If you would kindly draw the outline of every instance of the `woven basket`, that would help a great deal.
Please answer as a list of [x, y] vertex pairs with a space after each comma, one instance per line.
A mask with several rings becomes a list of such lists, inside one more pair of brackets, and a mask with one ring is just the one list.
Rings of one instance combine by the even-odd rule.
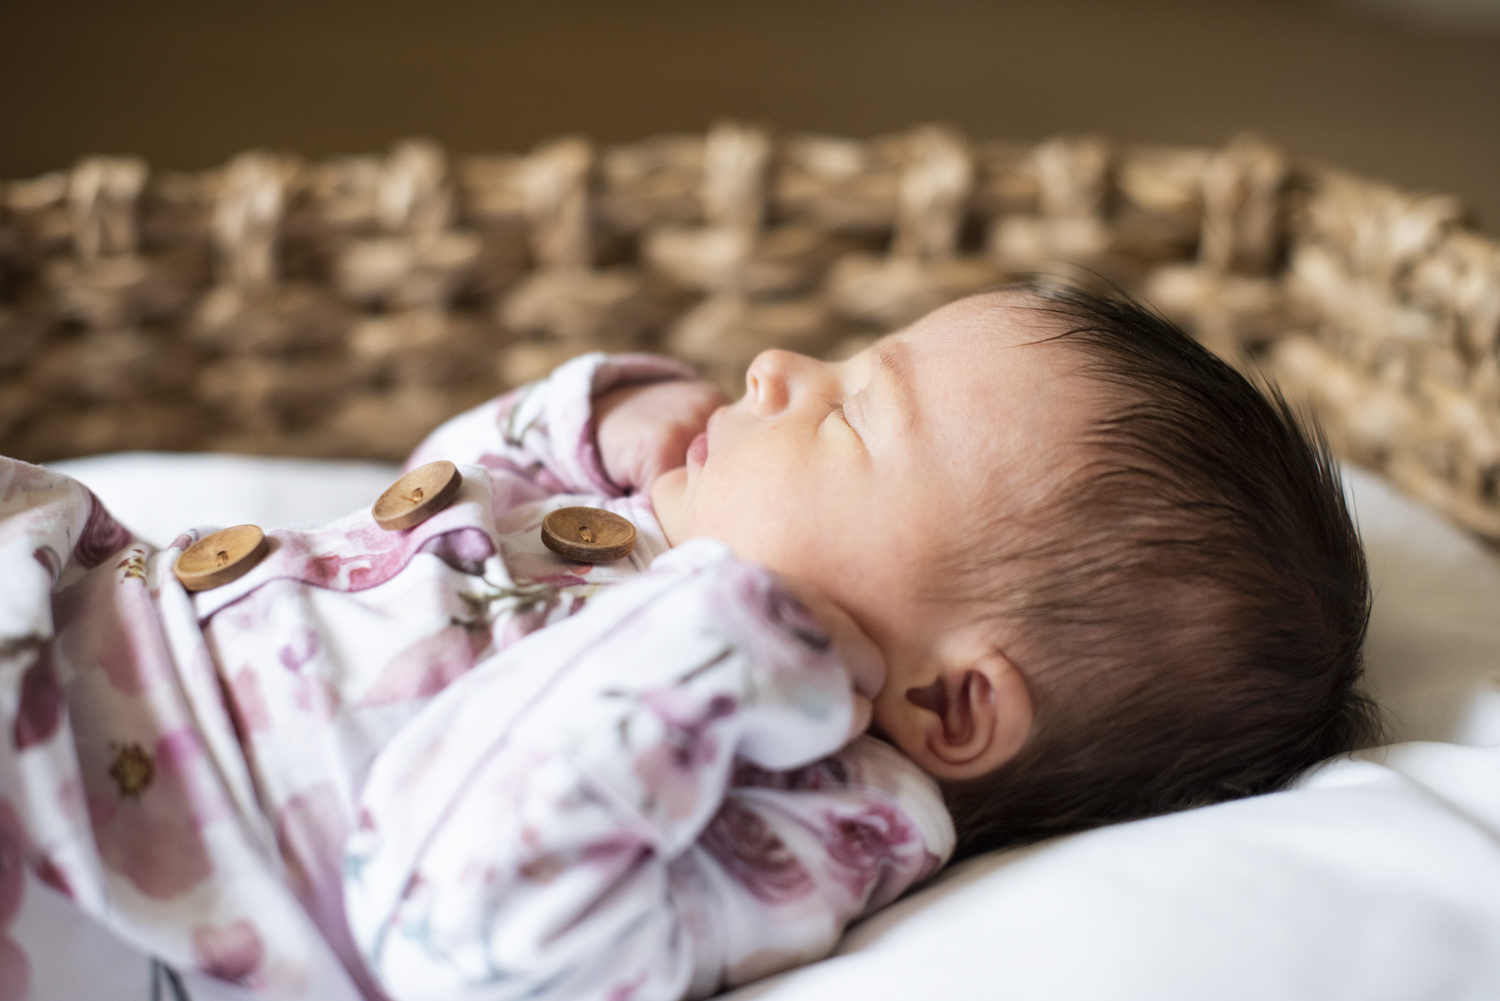
[[292, 455], [399, 458], [438, 421], [585, 350], [643, 348], [678, 354], [725, 384], [737, 385], [750, 358], [769, 345], [840, 357], [942, 303], [1024, 273], [1079, 269], [1135, 290], [1235, 364], [1267, 373], [1315, 408], [1343, 455], [1376, 468], [1480, 536], [1500, 540], [1500, 246], [1468, 228], [1460, 203], [1450, 197], [1411, 194], [1322, 165], [1296, 163], [1262, 140], [1240, 136], [1221, 149], [1116, 146], [1096, 137], [1060, 137], [1035, 146], [972, 142], [941, 126], [863, 141], [769, 133], [729, 122], [700, 135], [665, 136], [601, 150], [579, 137], [547, 142], [529, 154], [450, 158], [428, 141], [403, 142], [388, 153], [315, 162], [255, 151], [197, 175], [150, 170], [138, 159], [97, 157], [40, 178], [0, 183], [0, 452], [38, 461], [119, 449], [225, 450]]

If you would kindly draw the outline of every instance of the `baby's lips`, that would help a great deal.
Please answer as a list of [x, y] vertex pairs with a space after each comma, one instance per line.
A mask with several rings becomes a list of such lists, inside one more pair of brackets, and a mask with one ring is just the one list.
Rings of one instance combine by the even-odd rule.
[[687, 464], [700, 467], [705, 463], [708, 456], [708, 437], [706, 432], [697, 435], [687, 447], [685, 457]]

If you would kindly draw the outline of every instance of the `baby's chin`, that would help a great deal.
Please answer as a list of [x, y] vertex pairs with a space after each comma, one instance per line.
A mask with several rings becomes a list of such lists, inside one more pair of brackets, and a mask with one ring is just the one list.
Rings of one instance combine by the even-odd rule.
[[687, 527], [685, 523], [685, 500], [687, 481], [687, 466], [681, 466], [663, 473], [654, 480], [650, 489], [650, 499], [658, 521], [669, 544], [674, 546], [687, 538]]

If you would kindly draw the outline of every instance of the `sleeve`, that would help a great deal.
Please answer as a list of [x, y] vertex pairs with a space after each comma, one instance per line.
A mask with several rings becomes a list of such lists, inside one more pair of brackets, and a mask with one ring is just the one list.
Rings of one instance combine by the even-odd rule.
[[303, 909], [275, 855], [275, 835], [255, 808], [250, 779], [203, 640], [185, 593], [171, 576], [172, 553], [133, 539], [84, 485], [49, 470], [0, 457], [0, 679], [0, 981], [0, 997], [63, 996], [25, 987], [30, 963], [52, 955], [42, 925], [23, 915], [50, 910], [52, 933], [86, 921], [200, 979], [274, 985], [280, 996], [329, 1000], [355, 996], [346, 970]]
[[51, 595], [55, 587], [96, 566], [132, 542], [132, 535], [115, 521], [92, 493], [66, 475], [10, 458], [0, 457], [0, 566], [7, 582], [0, 590], [0, 651], [9, 652], [52, 637]]
[[[854, 714], [851, 685], [825, 634], [768, 570], [734, 559], [720, 543], [700, 539], [659, 558], [651, 571], [601, 594], [579, 615], [522, 640], [448, 688], [380, 754], [365, 788], [359, 829], [346, 846], [346, 897], [354, 939], [392, 999], [613, 998], [678, 999], [823, 955], [864, 907], [930, 871], [953, 843], [935, 788], [911, 766], [891, 789], [860, 785], [861, 750], [806, 769], [843, 746]], [[858, 841], [860, 822], [884, 811], [890, 824], [917, 839], [916, 864], [892, 868], [887, 850], [854, 860], [839, 827]]]
[[596, 449], [592, 399], [614, 388], [667, 380], [696, 378], [696, 373], [687, 365], [661, 356], [637, 353], [610, 355], [592, 351], [558, 366], [548, 377], [501, 396], [449, 420], [425, 439], [405, 462], [406, 471], [439, 459], [508, 470], [526, 476], [553, 493], [587, 493], [615, 497], [623, 493], [605, 474]]
[[[53, 595], [124, 549], [133, 538], [83, 485], [57, 472], [0, 456], [0, 569], [6, 582], [0, 589], [0, 772], [0, 815], [17, 808], [32, 844], [49, 847], [92, 842], [86, 814], [81, 822], [69, 789], [81, 796], [80, 766], [58, 664]], [[8, 870], [14, 859], [5, 857], [4, 836], [0, 836], [0, 868]]]

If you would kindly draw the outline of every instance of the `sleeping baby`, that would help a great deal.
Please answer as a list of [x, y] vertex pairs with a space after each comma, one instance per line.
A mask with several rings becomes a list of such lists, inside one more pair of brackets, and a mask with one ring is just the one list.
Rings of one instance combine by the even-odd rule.
[[[731, 405], [681, 364], [650, 355], [588, 355], [438, 428], [407, 463], [454, 462], [458, 493], [410, 527], [382, 528], [365, 510], [323, 527], [273, 529], [240, 576], [188, 592], [172, 571], [198, 530], [159, 550], [130, 536], [80, 484], [9, 459], [0, 470], [0, 680], [10, 730], [0, 754], [0, 869], [21, 864], [121, 937], [183, 972], [192, 997], [677, 999], [712, 993], [827, 954], [847, 924], [887, 904], [954, 857], [1277, 788], [1314, 762], [1368, 741], [1378, 723], [1355, 689], [1369, 600], [1363, 556], [1328, 452], [1297, 429], [1288, 411], [1162, 320], [1119, 297], [1024, 285], [958, 301], [842, 362], [768, 350], [749, 367], [744, 397]], [[545, 545], [543, 518], [569, 507], [597, 508], [630, 522], [635, 548], [612, 562], [577, 562]]]

